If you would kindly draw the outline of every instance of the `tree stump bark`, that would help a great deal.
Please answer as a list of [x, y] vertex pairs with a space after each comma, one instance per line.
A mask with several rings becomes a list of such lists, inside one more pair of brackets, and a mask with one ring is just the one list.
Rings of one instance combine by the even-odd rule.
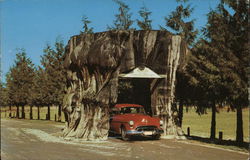
[[153, 108], [155, 109], [157, 114], [164, 122], [165, 135], [173, 135], [175, 136], [183, 134], [182, 130], [178, 126], [178, 118], [176, 109], [172, 107], [174, 95], [176, 71], [179, 65], [183, 60], [188, 51], [186, 46], [179, 36], [174, 36], [166, 31], [129, 31], [121, 30], [119, 31], [113, 31], [90, 34], [83, 34], [71, 37], [66, 49], [66, 54], [64, 64], [67, 71], [67, 87], [62, 108], [65, 116], [66, 124], [63, 134], [65, 138], [80, 138], [86, 140], [91, 140], [98, 139], [103, 140], [107, 139], [109, 126], [109, 110], [117, 100], [118, 77], [120, 73], [127, 72], [143, 64], [154, 70], [157, 74], [164, 74], [166, 78], [156, 83], [150, 85], [151, 104], [154, 104]]

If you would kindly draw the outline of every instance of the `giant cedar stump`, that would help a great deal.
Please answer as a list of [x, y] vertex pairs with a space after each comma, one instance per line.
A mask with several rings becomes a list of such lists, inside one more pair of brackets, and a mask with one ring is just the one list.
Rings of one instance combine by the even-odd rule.
[[184, 62], [187, 51], [187, 47], [179, 36], [173, 35], [166, 31], [127, 31], [121, 30], [119, 31], [112, 31], [90, 34], [83, 34], [71, 37], [66, 48], [65, 67], [67, 70], [67, 87], [63, 105], [63, 109], [66, 121], [66, 126], [63, 132], [64, 137], [68, 137], [81, 138], [87, 140], [99, 139], [103, 140], [107, 139], [109, 126], [109, 109], [115, 103], [117, 99], [118, 77], [120, 73], [128, 72], [128, 71], [143, 64], [155, 71], [157, 73], [165, 76], [165, 78], [152, 80], [150, 85], [152, 110], [164, 121], [164, 125], [165, 135], [177, 136], [182, 134], [182, 130], [177, 126], [178, 118], [175, 113], [175, 109], [173, 105], [176, 71], [180, 65]]

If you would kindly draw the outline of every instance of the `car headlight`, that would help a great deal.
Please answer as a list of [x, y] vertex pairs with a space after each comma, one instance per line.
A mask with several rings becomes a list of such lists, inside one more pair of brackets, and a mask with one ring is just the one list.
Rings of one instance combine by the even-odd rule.
[[134, 125], [134, 121], [130, 120], [132, 121], [129, 121], [129, 125], [132, 126]]
[[160, 121], [160, 126], [164, 125], [163, 124], [163, 121], [161, 119]]

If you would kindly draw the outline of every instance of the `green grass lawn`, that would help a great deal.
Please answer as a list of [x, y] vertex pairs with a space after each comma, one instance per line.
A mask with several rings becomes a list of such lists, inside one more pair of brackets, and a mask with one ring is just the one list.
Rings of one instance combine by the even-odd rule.
[[[187, 127], [190, 127], [190, 134], [194, 136], [207, 137], [205, 138], [210, 137], [210, 133], [211, 115], [211, 110], [207, 110], [207, 114], [201, 115], [199, 115], [196, 113], [194, 108], [192, 108], [187, 112], [186, 113], [184, 109], [183, 121], [183, 125], [182, 127], [184, 132], [187, 133]], [[222, 131], [223, 133], [223, 139], [227, 140], [232, 139], [230, 140], [235, 140], [236, 138], [236, 112], [228, 112], [225, 110], [220, 110], [220, 112], [216, 114], [216, 138], [220, 137], [219, 136], [219, 132]], [[244, 140], [245, 142], [249, 142], [249, 109], [247, 109], [249, 108], [243, 109], [243, 120]]]
[[[50, 107], [50, 118], [51, 120], [55, 120], [55, 114], [57, 119], [58, 119], [58, 107], [52, 106], [54, 107]], [[42, 120], [46, 120], [46, 119], [47, 109], [48, 111], [47, 107], [40, 107], [40, 119]], [[7, 108], [1, 108], [1, 118], [3, 118], [8, 117], [9, 113], [9, 107], [5, 107]], [[25, 119], [30, 119], [30, 107], [26, 106], [25, 109]], [[38, 118], [37, 109], [38, 111], [37, 107], [33, 107], [33, 119], [38, 119]], [[16, 107], [12, 107], [12, 116], [15, 115], [16, 115]], [[62, 116], [61, 120], [64, 122], [65, 120], [63, 112], [62, 113], [61, 117]], [[19, 109], [19, 115], [21, 118], [21, 106]], [[6, 109], [6, 114], [5, 112]]]

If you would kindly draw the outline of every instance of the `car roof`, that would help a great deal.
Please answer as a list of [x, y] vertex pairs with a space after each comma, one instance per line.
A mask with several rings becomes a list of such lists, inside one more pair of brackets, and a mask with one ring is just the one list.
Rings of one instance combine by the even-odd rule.
[[136, 104], [116, 104], [115, 107], [117, 108], [130, 107], [144, 107], [142, 105]]

